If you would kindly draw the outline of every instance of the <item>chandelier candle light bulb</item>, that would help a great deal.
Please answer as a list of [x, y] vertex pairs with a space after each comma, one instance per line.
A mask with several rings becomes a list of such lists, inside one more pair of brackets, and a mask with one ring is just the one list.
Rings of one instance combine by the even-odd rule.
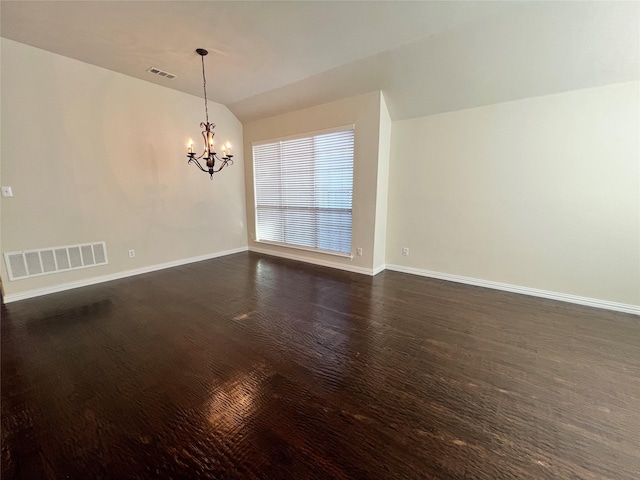
[[[198, 158], [193, 151], [193, 141], [189, 139], [187, 156], [188, 160], [188, 164], [193, 164], [202, 171], [209, 174], [211, 179], [213, 179], [213, 175], [221, 170], [228, 165], [232, 165], [233, 161], [231, 153], [231, 144], [227, 142], [223, 146], [223, 157], [218, 157], [214, 149], [214, 132], [215, 124], [209, 122], [208, 111], [208, 107], [204, 61], [204, 57], [208, 54], [207, 50], [199, 48], [195, 51], [201, 56], [202, 66], [203, 84], [205, 107], [205, 113], [206, 121], [201, 123], [200, 127], [204, 129], [202, 133], [205, 145], [204, 152]], [[206, 169], [200, 162], [201, 159], [205, 161]], [[219, 166], [216, 169], [216, 160]]]

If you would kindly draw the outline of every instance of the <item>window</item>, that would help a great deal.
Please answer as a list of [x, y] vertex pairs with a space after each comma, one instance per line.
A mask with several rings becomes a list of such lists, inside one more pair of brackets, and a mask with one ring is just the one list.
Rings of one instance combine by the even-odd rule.
[[254, 144], [253, 150], [257, 237], [258, 241], [271, 242], [339, 254], [351, 254], [354, 131], [351, 127], [313, 134], [304, 137]]

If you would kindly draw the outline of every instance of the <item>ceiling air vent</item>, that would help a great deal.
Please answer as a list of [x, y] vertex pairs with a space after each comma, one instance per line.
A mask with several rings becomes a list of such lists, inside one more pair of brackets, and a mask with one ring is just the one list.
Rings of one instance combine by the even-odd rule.
[[170, 79], [172, 79], [176, 78], [176, 75], [162, 70], [157, 68], [158, 67], [150, 67], [147, 71], [155, 75], [156, 75]]

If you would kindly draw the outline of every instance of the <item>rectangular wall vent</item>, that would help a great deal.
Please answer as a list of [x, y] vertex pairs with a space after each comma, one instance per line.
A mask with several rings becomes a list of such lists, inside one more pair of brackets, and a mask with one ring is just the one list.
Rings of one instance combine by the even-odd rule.
[[176, 78], [176, 75], [162, 70], [157, 68], [158, 67], [150, 67], [147, 71], [155, 75], [156, 75], [170, 79], [172, 79]]
[[10, 281], [54, 273], [108, 264], [105, 241], [96, 243], [84, 244], [16, 252], [8, 252], [4, 254]]

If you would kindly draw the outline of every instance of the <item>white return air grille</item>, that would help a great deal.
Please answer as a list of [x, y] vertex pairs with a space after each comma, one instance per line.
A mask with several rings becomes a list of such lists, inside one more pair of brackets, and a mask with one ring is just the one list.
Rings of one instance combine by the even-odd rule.
[[8, 252], [4, 254], [10, 281], [55, 273], [103, 265], [108, 263], [105, 242], [93, 243], [17, 252]]

